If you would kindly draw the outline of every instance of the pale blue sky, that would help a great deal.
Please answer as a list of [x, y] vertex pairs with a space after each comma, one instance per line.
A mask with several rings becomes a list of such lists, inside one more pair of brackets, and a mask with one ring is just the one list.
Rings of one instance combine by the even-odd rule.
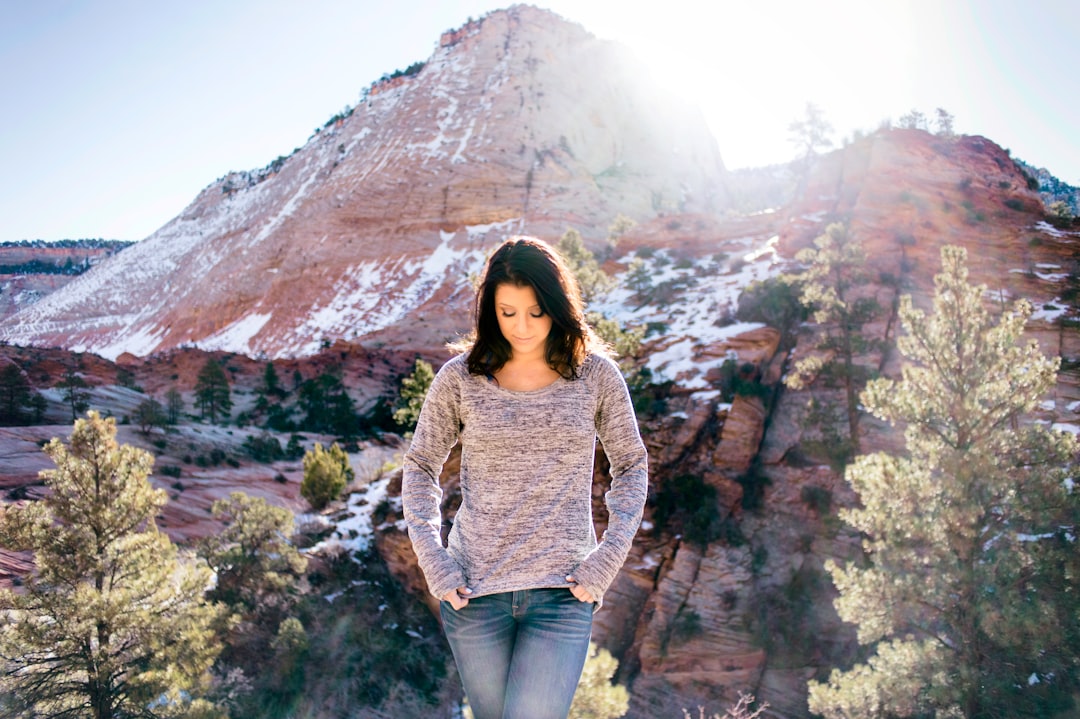
[[[142, 240], [181, 211], [204, 187], [231, 170], [256, 169], [299, 146], [332, 115], [357, 102], [361, 90], [383, 74], [430, 57], [442, 32], [507, 4], [489, 0], [307, 0], [0, 0], [0, 240], [83, 238]], [[540, 3], [600, 36], [627, 44], [677, 91], [699, 102], [728, 168], [782, 162], [793, 155], [786, 128], [810, 100], [818, 105], [835, 128], [837, 142], [857, 129], [869, 130], [914, 108], [931, 116], [939, 106], [954, 114], [958, 132], [984, 135], [1071, 184], [1080, 185], [1079, 51], [1080, 3], [1069, 0], [1037, 0], [1027, 3], [998, 0], [852, 0], [747, 2], [743, 0], [552, 0]]]

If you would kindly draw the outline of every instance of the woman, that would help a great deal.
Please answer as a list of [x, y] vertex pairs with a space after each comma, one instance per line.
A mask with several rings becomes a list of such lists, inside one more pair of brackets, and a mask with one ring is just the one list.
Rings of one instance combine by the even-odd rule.
[[[588, 650], [592, 614], [624, 562], [641, 519], [647, 488], [647, 453], [640, 438], [627, 387], [615, 363], [604, 354], [586, 323], [577, 283], [550, 246], [535, 238], [515, 237], [502, 244], [491, 257], [476, 298], [474, 340], [468, 351], [449, 360], [435, 376], [404, 459], [403, 506], [409, 534], [430, 591], [439, 599], [444, 628], [475, 719], [566, 719]], [[442, 493], [438, 478], [452, 447], [461, 441], [461, 503], [444, 549], [440, 535]], [[611, 464], [611, 486], [605, 497], [610, 520], [601, 542], [597, 543], [591, 511], [594, 456], [597, 436]]]

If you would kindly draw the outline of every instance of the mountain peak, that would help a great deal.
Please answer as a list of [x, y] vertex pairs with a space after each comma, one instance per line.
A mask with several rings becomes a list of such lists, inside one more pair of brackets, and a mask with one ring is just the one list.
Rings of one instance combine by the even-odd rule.
[[454, 338], [468, 327], [469, 273], [480, 269], [486, 251], [507, 235], [524, 232], [554, 239], [573, 226], [590, 242], [602, 239], [619, 213], [640, 221], [681, 212], [713, 212], [725, 208], [722, 160], [699, 112], [649, 84], [649, 76], [622, 46], [598, 39], [552, 12], [518, 4], [444, 32], [429, 60], [373, 83], [355, 108], [328, 121], [302, 148], [256, 172], [230, 173], [207, 188], [179, 215], [149, 237], [0, 325], [0, 337], [16, 343], [57, 345], [114, 358], [125, 351], [140, 356], [186, 345], [271, 357], [309, 355], [332, 340], [414, 343], [428, 347]]

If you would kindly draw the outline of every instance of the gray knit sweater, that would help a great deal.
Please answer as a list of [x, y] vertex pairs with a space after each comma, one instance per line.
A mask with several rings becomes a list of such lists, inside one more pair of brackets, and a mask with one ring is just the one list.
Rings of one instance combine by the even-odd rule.
[[[428, 393], [410, 447], [405, 456], [402, 494], [404, 515], [410, 537], [431, 593], [440, 598], [461, 585], [471, 588], [474, 596], [533, 588], [569, 587], [565, 578], [569, 573], [600, 602], [625, 560], [641, 520], [647, 489], [647, 453], [641, 440], [626, 385], [615, 363], [602, 355], [588, 355], [576, 380], [559, 379], [549, 386], [533, 391], [513, 391], [502, 388], [489, 378], [469, 374], [463, 354], [450, 360], [440, 369]], [[457, 441], [462, 445], [460, 478], [462, 501], [444, 548], [440, 537], [442, 492], [438, 479], [444, 463]], [[601, 542], [597, 543], [591, 512], [593, 468], [597, 436], [611, 464], [611, 486], [605, 497], [610, 520]]]

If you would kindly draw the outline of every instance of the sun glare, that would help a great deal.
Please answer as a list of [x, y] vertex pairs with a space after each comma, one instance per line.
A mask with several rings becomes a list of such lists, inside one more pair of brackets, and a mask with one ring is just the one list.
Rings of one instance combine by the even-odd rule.
[[601, 37], [627, 44], [673, 93], [700, 106], [728, 168], [788, 161], [793, 151], [788, 140], [788, 125], [801, 116], [807, 102], [816, 104], [834, 126], [836, 144], [855, 130], [872, 131], [886, 118], [878, 108], [895, 108], [894, 120], [913, 105], [912, 68], [918, 64], [909, 7], [901, 3], [832, 2], [823, 4], [787, 1], [764, 4], [720, 2], [707, 4], [685, 0], [670, 0], [651, 13], [628, 12], [622, 2], [579, 3], [568, 15]]

